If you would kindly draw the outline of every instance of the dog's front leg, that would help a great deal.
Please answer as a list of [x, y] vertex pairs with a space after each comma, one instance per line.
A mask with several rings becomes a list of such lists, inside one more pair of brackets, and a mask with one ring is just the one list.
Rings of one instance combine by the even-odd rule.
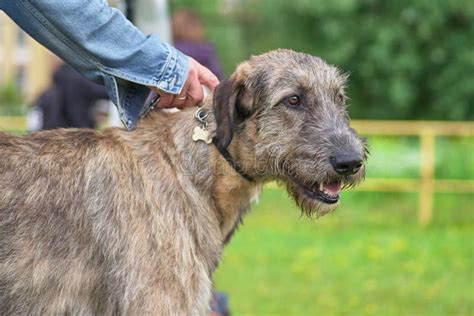
[[[182, 315], [186, 316], [191, 315], [207, 315], [209, 312], [209, 303], [211, 291], [211, 281], [205, 270], [196, 268], [191, 274], [186, 277], [173, 275], [166, 275], [160, 274], [155, 278], [156, 282], [152, 282], [143, 287], [130, 303], [127, 314], [132, 315]], [[196, 267], [201, 266], [196, 263]]]

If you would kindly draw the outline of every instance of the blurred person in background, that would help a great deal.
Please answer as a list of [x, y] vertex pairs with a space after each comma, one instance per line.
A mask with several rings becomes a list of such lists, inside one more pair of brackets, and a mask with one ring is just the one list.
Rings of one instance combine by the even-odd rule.
[[204, 26], [202, 21], [198, 14], [188, 9], [181, 9], [173, 12], [171, 19], [172, 23], [173, 43], [176, 48], [183, 53], [193, 58], [201, 64], [209, 69], [215, 75], [220, 79], [222, 79], [222, 74], [221, 67], [215, 52], [214, 47], [211, 43], [205, 41], [204, 36]]
[[97, 101], [104, 99], [109, 99], [105, 87], [97, 84], [85, 78], [70, 66], [64, 63], [54, 72], [51, 86], [37, 98], [33, 105], [33, 111], [39, 114], [39, 127], [30, 126], [29, 130], [64, 128], [72, 127], [79, 128], [97, 128], [104, 120], [108, 111], [106, 104]]

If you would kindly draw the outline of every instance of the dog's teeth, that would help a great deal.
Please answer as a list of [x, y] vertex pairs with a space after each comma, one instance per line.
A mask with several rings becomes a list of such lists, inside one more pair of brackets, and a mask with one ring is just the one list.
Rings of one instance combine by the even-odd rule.
[[325, 184], [321, 183], [320, 182], [319, 191], [324, 191], [324, 185]]

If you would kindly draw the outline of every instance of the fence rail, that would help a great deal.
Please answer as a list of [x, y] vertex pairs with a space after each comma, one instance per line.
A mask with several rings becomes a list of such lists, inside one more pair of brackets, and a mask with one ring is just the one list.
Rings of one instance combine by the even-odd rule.
[[26, 126], [26, 118], [21, 116], [2, 116], [4, 117], [0, 117], [0, 130], [5, 131], [24, 131], [27, 129]]
[[470, 137], [474, 136], [474, 123], [470, 122], [421, 121], [382, 121], [354, 120], [351, 125], [362, 135], [373, 136], [417, 136], [420, 140], [420, 179], [379, 179], [374, 178], [368, 179], [359, 186], [358, 190], [365, 191], [406, 192], [419, 192], [418, 205], [418, 221], [423, 227], [431, 222], [433, 215], [434, 192], [466, 193], [474, 193], [474, 180], [448, 179], [435, 179], [435, 151], [436, 137], [440, 136], [463, 137]]
[[[435, 192], [458, 193], [474, 193], [474, 179], [435, 179], [435, 153], [436, 137], [440, 136], [457, 137], [474, 137], [474, 123], [470, 122], [421, 121], [384, 121], [362, 120], [353, 120], [350, 125], [361, 134], [367, 136], [415, 136], [420, 138], [420, 175], [419, 179], [373, 178], [367, 178], [356, 190], [361, 191], [396, 192], [419, 192], [418, 219], [419, 223], [424, 226], [431, 222], [433, 214], [433, 201]], [[24, 117], [0, 117], [0, 129], [10, 131], [26, 131], [26, 121]]]

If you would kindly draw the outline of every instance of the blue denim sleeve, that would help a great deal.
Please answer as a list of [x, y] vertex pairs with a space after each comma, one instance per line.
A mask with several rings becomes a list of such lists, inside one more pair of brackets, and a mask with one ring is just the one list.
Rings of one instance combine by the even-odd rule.
[[171, 94], [178, 94], [182, 88], [187, 77], [188, 67], [188, 57], [153, 35], [146, 36], [124, 17], [120, 11], [109, 7], [105, 0], [69, 0], [65, 1], [49, 0], [0, 0], [0, 6], [17, 24], [34, 38], [90, 79], [105, 85], [111, 100], [117, 105], [121, 120], [128, 129], [132, 129], [140, 116], [148, 110], [144, 105], [150, 91], [146, 86], [153, 86]]

